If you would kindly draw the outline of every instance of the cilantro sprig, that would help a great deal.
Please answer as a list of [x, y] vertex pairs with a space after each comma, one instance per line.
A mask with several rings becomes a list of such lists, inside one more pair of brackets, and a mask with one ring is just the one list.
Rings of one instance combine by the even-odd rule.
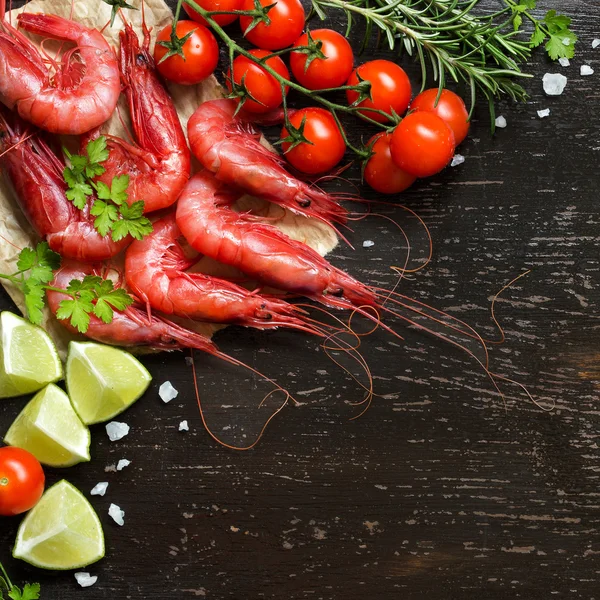
[[11, 600], [38, 600], [40, 597], [40, 583], [26, 583], [22, 589], [14, 585], [13, 585], [2, 564], [0, 562], [0, 600], [4, 600], [4, 592], [7, 592], [7, 598]]
[[91, 198], [95, 196], [90, 212], [95, 217], [94, 226], [101, 236], [106, 236], [110, 231], [113, 241], [118, 241], [129, 235], [136, 239], [140, 239], [152, 232], [152, 225], [149, 219], [143, 215], [144, 204], [141, 200], [128, 204], [128, 190], [130, 178], [125, 174], [114, 177], [110, 186], [103, 182], [93, 180], [107, 171], [102, 164], [108, 159], [109, 153], [106, 138], [101, 136], [88, 143], [84, 154], [80, 155], [71, 154], [65, 147], [64, 152], [69, 162], [62, 173], [68, 188], [65, 195], [78, 209], [83, 210]]
[[575, 45], [578, 39], [576, 34], [570, 30], [571, 19], [564, 15], [558, 14], [556, 10], [548, 10], [543, 19], [537, 19], [530, 11], [536, 8], [537, 0], [506, 0], [512, 12], [512, 18], [514, 30], [519, 31], [523, 23], [524, 16], [535, 26], [530, 39], [531, 48], [535, 48], [546, 42], [545, 49], [552, 60], [556, 60], [560, 58], [573, 58], [575, 50]]
[[60, 255], [51, 250], [46, 242], [41, 242], [35, 249], [25, 248], [19, 253], [16, 272], [10, 275], [0, 273], [0, 278], [11, 281], [24, 292], [27, 317], [33, 323], [38, 325], [42, 322], [45, 303], [45, 294], [48, 290], [62, 293], [70, 297], [61, 301], [56, 315], [59, 320], [66, 320], [81, 333], [85, 333], [89, 327], [91, 315], [98, 317], [105, 323], [111, 323], [114, 317], [114, 310], [123, 311], [135, 301], [123, 288], [115, 288], [111, 280], [92, 275], [85, 276], [83, 280], [72, 279], [65, 290], [49, 285], [54, 276], [53, 272], [60, 267]]

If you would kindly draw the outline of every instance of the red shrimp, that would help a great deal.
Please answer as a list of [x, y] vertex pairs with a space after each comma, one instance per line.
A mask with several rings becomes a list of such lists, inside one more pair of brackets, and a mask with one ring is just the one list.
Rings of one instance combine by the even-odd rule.
[[[354, 311], [379, 324], [391, 334], [400, 337], [394, 330], [380, 321], [379, 313], [384, 312], [461, 348], [476, 358], [482, 364], [487, 364], [487, 350], [481, 336], [465, 323], [434, 308], [395, 292], [366, 285], [333, 265], [307, 245], [289, 238], [274, 226], [258, 222], [253, 216], [234, 212], [231, 207], [237, 196], [229, 190], [208, 171], [204, 171], [191, 178], [178, 200], [176, 215], [177, 224], [190, 245], [199, 252], [224, 264], [231, 265], [262, 283], [288, 292], [294, 295], [301, 295], [329, 307]], [[483, 347], [484, 357], [483, 362], [465, 344], [464, 338], [475, 340], [479, 349]], [[433, 330], [434, 324], [442, 329]], [[462, 340], [456, 342], [452, 335]]]
[[0, 102], [17, 111], [22, 118], [47, 131], [62, 134], [82, 134], [104, 123], [114, 112], [120, 93], [119, 69], [115, 53], [99, 31], [55, 15], [22, 13], [17, 17], [20, 28], [32, 33], [75, 44], [62, 58], [62, 62], [52, 61], [53, 76], [36, 46], [5, 19], [5, 0], [0, 0], [0, 86]]
[[[121, 346], [146, 346], [158, 350], [170, 350], [186, 348], [198, 349], [216, 356], [224, 357], [210, 339], [198, 333], [186, 329], [165, 319], [155, 316], [148, 318], [148, 314], [139, 308], [132, 306], [123, 311], [114, 311], [113, 321], [107, 324], [91, 314], [89, 327], [85, 335], [90, 338], [103, 343]], [[58, 288], [66, 289], [71, 280], [81, 280], [87, 275], [103, 275], [102, 270], [89, 264], [84, 264], [73, 261], [64, 261], [63, 265], [55, 274], [55, 278], [51, 285]], [[48, 303], [52, 313], [56, 315], [60, 302], [70, 296], [48, 289], [47, 294]], [[74, 334], [78, 332], [67, 320], [60, 320], [61, 324]]]
[[76, 208], [66, 197], [66, 185], [63, 178], [64, 165], [39, 132], [25, 123], [16, 115], [0, 105], [0, 165], [13, 190], [18, 203], [29, 222], [39, 236], [46, 239], [53, 250], [68, 258], [85, 261], [101, 261], [112, 257], [125, 248], [132, 240], [129, 236], [117, 242], [113, 241], [110, 235], [102, 237], [94, 227], [94, 217], [90, 215], [89, 202], [83, 211]]
[[126, 283], [136, 296], [150, 307], [163, 313], [214, 323], [230, 323], [262, 329], [272, 329], [280, 327], [292, 328], [317, 334], [318, 332], [301, 318], [302, 311], [282, 300], [249, 291], [231, 282], [201, 273], [187, 272], [188, 268], [197, 262], [198, 258], [188, 258], [178, 240], [182, 236], [175, 220], [175, 215], [171, 214], [153, 224], [153, 232], [141, 240], [134, 241], [126, 251], [125, 273]]
[[[144, 26], [144, 42], [141, 48], [136, 34], [131, 25], [127, 24], [120, 34], [120, 70], [125, 92], [127, 98], [137, 145], [132, 145], [117, 137], [107, 135], [107, 142], [110, 154], [103, 166], [107, 171], [97, 179], [109, 185], [115, 176], [126, 174], [130, 177], [128, 191], [129, 203], [143, 199], [146, 213], [167, 207], [175, 202], [190, 176], [191, 168], [191, 156], [179, 118], [172, 99], [159, 79], [149, 50], [150, 38], [148, 29]], [[82, 141], [82, 148], [88, 143], [88, 138]], [[97, 130], [90, 137], [100, 135]]]
[[205, 168], [214, 174], [217, 179], [257, 197], [263, 198], [288, 209], [295, 213], [317, 218], [329, 224], [345, 222], [347, 213], [334, 196], [299, 180], [284, 169], [282, 159], [259, 143], [259, 134], [247, 123], [243, 122], [239, 116], [235, 116], [236, 104], [234, 100], [220, 99], [205, 102], [197, 109], [188, 122], [188, 136], [192, 152]]

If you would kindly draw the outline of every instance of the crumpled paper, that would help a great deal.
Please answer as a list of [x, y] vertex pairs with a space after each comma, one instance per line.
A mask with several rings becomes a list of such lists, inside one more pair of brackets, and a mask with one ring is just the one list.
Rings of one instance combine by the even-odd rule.
[[[305, 242], [324, 256], [337, 245], [337, 236], [333, 230], [319, 221], [296, 216], [289, 212], [267, 202], [246, 196], [239, 200], [244, 209], [251, 208], [265, 217], [292, 238]], [[5, 180], [0, 176], [0, 273], [15, 273], [18, 254], [23, 247], [34, 247], [39, 240], [21, 213]], [[73, 3], [69, 0], [33, 0], [25, 6], [7, 13], [7, 17], [16, 24], [16, 15], [21, 12], [43, 12], [69, 17], [73, 9], [73, 19], [87, 26], [101, 29], [110, 21], [111, 7], [100, 0], [78, 0]], [[223, 90], [215, 77], [211, 76], [199, 85], [193, 86], [168, 85], [185, 132], [188, 119], [202, 102], [222, 96]], [[142, 16], [154, 35], [172, 21], [173, 15], [169, 7], [161, 0], [146, 0], [142, 11], [141, 3], [133, 2], [140, 10], [125, 10], [124, 14], [142, 39]], [[64, 358], [68, 342], [79, 337], [71, 334], [46, 309], [42, 326], [50, 333]], [[233, 270], [203, 258], [195, 267], [212, 275], [231, 276]], [[108, 26], [103, 32], [110, 44], [117, 50], [119, 43], [119, 32], [123, 27], [122, 19], [118, 15], [113, 27]], [[116, 112], [103, 127], [105, 132], [122, 138], [125, 130]], [[211, 336], [220, 326], [194, 323], [177, 319], [179, 323]], [[12, 285], [2, 282], [5, 288], [21, 311], [25, 309], [23, 294]], [[122, 96], [119, 106], [121, 116], [128, 127], [128, 108]], [[38, 36], [30, 36], [38, 45], [42, 39]], [[53, 46], [45, 44], [45, 50], [51, 53]]]

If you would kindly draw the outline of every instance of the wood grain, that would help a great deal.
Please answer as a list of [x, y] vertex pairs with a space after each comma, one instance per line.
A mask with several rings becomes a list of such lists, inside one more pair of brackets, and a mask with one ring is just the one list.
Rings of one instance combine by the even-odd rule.
[[[490, 338], [497, 334], [489, 315], [491, 299], [502, 286], [525, 269], [533, 270], [499, 298], [496, 313], [506, 332], [506, 343], [490, 348], [495, 370], [521, 381], [551, 412], [540, 411], [516, 386], [503, 385], [504, 401], [476, 362], [458, 349], [395, 323], [407, 339], [402, 343], [380, 330], [366, 341], [364, 351], [373, 371], [378, 396], [366, 414], [353, 422], [362, 391], [328, 360], [313, 339], [285, 332], [263, 334], [232, 327], [216, 336], [222, 349], [266, 372], [295, 393], [302, 405], [286, 408], [272, 424], [257, 448], [244, 454], [216, 446], [204, 431], [198, 414], [190, 370], [181, 353], [144, 359], [156, 379], [147, 395], [122, 417], [132, 427], [129, 437], [111, 444], [101, 426], [93, 427], [92, 462], [64, 471], [48, 470], [49, 484], [65, 476], [87, 493], [98, 481], [109, 481], [107, 496], [91, 498], [105, 525], [108, 557], [88, 570], [100, 577], [96, 586], [81, 592], [71, 574], [41, 573], [8, 557], [19, 519], [4, 519], [0, 525], [0, 558], [15, 579], [41, 580], [44, 598], [104, 600], [110, 598], [360, 599], [365, 598], [495, 599], [600, 598], [600, 404], [598, 154], [600, 150], [600, 120], [596, 117], [600, 86], [600, 49], [591, 50], [592, 39], [600, 36], [600, 7], [597, 2], [547, 0], [542, 6], [570, 14], [581, 41], [571, 66], [564, 70], [537, 53], [528, 69], [535, 77], [525, 83], [532, 97], [527, 104], [499, 106], [509, 125], [491, 138], [485, 106], [478, 110], [469, 139], [460, 147], [466, 163], [415, 186], [402, 200], [424, 218], [432, 233], [435, 257], [426, 269], [403, 280], [400, 291], [468, 321]], [[263, 409], [256, 408], [267, 389], [257, 378], [197, 355], [198, 383], [212, 429], [229, 441], [246, 444], [259, 429], [275, 398]], [[358, 250], [339, 246], [331, 260], [367, 282], [390, 287], [396, 280], [388, 266], [400, 263], [406, 249], [402, 236], [388, 221], [372, 217], [358, 223], [349, 237]], [[564, 96], [549, 99], [542, 91], [541, 75], [560, 70], [570, 78]], [[419, 228], [397, 207], [381, 209], [404, 225], [419, 254], [424, 243]], [[23, 406], [23, 399], [0, 403], [0, 425], [5, 429]], [[181, 393], [167, 406], [158, 399], [157, 388], [167, 378]], [[106, 515], [111, 501], [125, 509], [125, 526], [119, 529]], [[353, 121], [347, 125], [353, 139], [371, 134], [364, 125]], [[122, 457], [133, 461], [127, 469], [117, 473], [113, 466]], [[595, 76], [579, 77], [581, 63], [596, 68]], [[551, 116], [541, 120], [535, 111], [550, 107]], [[191, 424], [189, 433], [177, 431], [183, 418]], [[363, 249], [364, 239], [376, 244]]]

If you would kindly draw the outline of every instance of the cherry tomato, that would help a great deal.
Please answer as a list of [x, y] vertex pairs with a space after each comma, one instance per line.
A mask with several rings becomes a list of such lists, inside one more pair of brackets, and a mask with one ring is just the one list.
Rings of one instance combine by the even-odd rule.
[[417, 177], [428, 177], [442, 170], [452, 158], [455, 149], [454, 136], [451, 128], [439, 117], [435, 113], [417, 111], [410, 114], [403, 119], [393, 132], [390, 147], [393, 160], [404, 171]]
[[392, 159], [390, 148], [390, 144], [392, 136], [391, 133], [382, 132], [372, 137], [369, 143], [374, 154], [368, 160], [364, 169], [364, 179], [373, 189], [381, 193], [388, 194], [393, 194], [401, 192], [410, 187], [416, 179], [416, 177], [407, 173], [398, 167]]
[[[262, 22], [246, 33], [248, 28], [252, 21], [250, 16], [240, 16], [240, 25], [245, 38], [254, 45], [271, 50], [276, 50], [284, 48], [294, 43], [302, 33], [306, 16], [302, 3], [298, 0], [260, 0], [261, 6], [275, 5], [268, 11], [269, 25]], [[242, 10], [255, 10], [254, 0], [243, 0]]]
[[[240, 10], [242, 2], [242, 0], [195, 0], [198, 5], [208, 11], [233, 11]], [[232, 15], [225, 14], [221, 15], [213, 15], [212, 17], [220, 26], [225, 26], [230, 24], [237, 20], [238, 16], [234, 14]], [[183, 6], [189, 17], [196, 22], [206, 26], [208, 26], [207, 21], [196, 11], [188, 5], [184, 3]]]
[[[283, 100], [281, 85], [274, 77], [263, 68], [241, 55], [234, 59], [233, 66], [233, 77], [236, 84], [243, 84], [255, 101], [249, 98], [244, 101], [244, 110], [253, 113], [261, 114], [266, 113], [280, 106]], [[266, 64], [282, 76], [289, 80], [290, 74], [282, 59], [276, 56], [267, 60]], [[248, 51], [254, 56], [261, 58], [270, 55], [270, 51], [259, 49], [255, 49]], [[226, 84], [231, 92], [230, 72], [228, 70]], [[286, 95], [288, 88], [286, 86]]]
[[[328, 29], [320, 29], [309, 32], [314, 44], [321, 45], [320, 50], [326, 58], [314, 58], [306, 68], [308, 55], [300, 52], [290, 52], [290, 65], [292, 72], [299, 83], [308, 89], [317, 90], [342, 86], [347, 80], [353, 70], [353, 51], [348, 41], [338, 32]], [[308, 34], [304, 34], [295, 42], [294, 47], [309, 46], [309, 39]]]
[[197, 84], [213, 73], [217, 65], [219, 56], [218, 45], [212, 33], [204, 26], [192, 21], [178, 21], [176, 28], [176, 36], [180, 39], [189, 33], [193, 32], [189, 39], [187, 39], [182, 48], [185, 59], [179, 55], [173, 55], [161, 62], [169, 50], [158, 43], [162, 41], [169, 42], [173, 26], [169, 25], [158, 34], [154, 53], [154, 57], [158, 70], [162, 76], [176, 83], [187, 85]]
[[17, 515], [27, 511], [37, 504], [44, 491], [45, 478], [43, 470], [38, 460], [29, 452], [19, 448], [7, 446], [0, 448], [0, 515], [7, 516]]
[[[338, 164], [344, 155], [346, 147], [343, 137], [332, 114], [324, 108], [309, 107], [296, 111], [290, 118], [290, 123], [299, 130], [304, 120], [304, 137], [311, 142], [310, 144], [303, 142], [292, 148], [290, 142], [283, 142], [282, 148], [286, 158], [299, 171], [310, 174], [318, 174], [328, 171]], [[281, 139], [288, 137], [288, 130], [284, 127], [281, 133]]]
[[467, 110], [464, 102], [461, 97], [449, 90], [443, 89], [437, 104], [438, 88], [432, 88], [424, 91], [417, 95], [411, 104], [411, 110], [433, 112], [447, 123], [454, 133], [456, 145], [460, 144], [465, 138], [468, 132], [470, 124]]
[[[371, 82], [370, 97], [360, 102], [359, 106], [381, 110], [389, 114], [394, 110], [399, 116], [405, 112], [410, 102], [412, 90], [409, 78], [401, 67], [390, 61], [379, 59], [362, 64], [354, 70], [348, 80], [347, 85], [357, 85], [360, 79]], [[383, 115], [367, 110], [360, 113], [382, 123], [388, 121]], [[348, 104], [353, 104], [359, 97], [359, 92], [352, 90], [346, 90]]]

